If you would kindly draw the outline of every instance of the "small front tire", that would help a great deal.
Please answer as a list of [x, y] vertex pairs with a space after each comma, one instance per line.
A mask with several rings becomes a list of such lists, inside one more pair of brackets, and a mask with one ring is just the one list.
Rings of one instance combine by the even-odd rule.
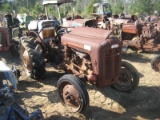
[[58, 87], [59, 96], [61, 100], [63, 105], [64, 105], [72, 112], [77, 112], [81, 113], [85, 111], [86, 111], [87, 107], [88, 109], [89, 103], [89, 96], [86, 88], [83, 82], [77, 77], [71, 74], [67, 74], [67, 75], [62, 76], [59, 80], [57, 85]]

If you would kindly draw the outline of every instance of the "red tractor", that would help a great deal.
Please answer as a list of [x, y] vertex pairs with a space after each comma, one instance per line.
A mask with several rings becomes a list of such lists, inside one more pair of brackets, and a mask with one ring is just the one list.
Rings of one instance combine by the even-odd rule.
[[122, 39], [123, 45], [123, 52], [125, 52], [126, 53], [128, 48], [132, 49], [133, 51], [148, 52], [159, 51], [160, 49], [160, 42], [159, 37], [160, 39], [159, 33], [158, 26], [157, 28], [157, 23], [142, 23], [138, 22], [140, 23], [129, 23], [121, 25], [121, 28], [119, 30], [119, 34], [121, 41]]
[[9, 33], [8, 29], [4, 28], [0, 28], [0, 52], [6, 52], [10, 51], [13, 56], [18, 56], [18, 48], [19, 42], [11, 38]]
[[3, 51], [8, 52], [6, 51], [10, 51], [12, 55], [18, 55], [18, 46], [19, 42], [12, 38], [12, 29], [13, 27], [12, 18], [11, 14], [6, 14], [4, 17], [3, 24], [1, 28], [0, 26], [0, 52]]
[[[116, 37], [114, 37], [112, 31], [87, 27], [78, 27], [74, 28], [71, 32], [65, 31], [65, 29], [58, 24], [59, 22], [55, 20], [50, 20], [39, 20], [31, 21], [28, 27], [29, 31], [28, 36], [22, 37], [20, 47], [20, 55], [23, 67], [26, 74], [30, 77], [37, 79], [44, 79], [46, 71], [45, 66], [46, 62], [51, 62], [55, 68], [64, 69], [68, 73], [60, 78], [58, 82], [58, 90], [60, 98], [63, 104], [67, 106], [73, 112], [84, 112], [89, 105], [89, 96], [86, 88], [84, 83], [90, 83], [94, 85], [99, 88], [102, 88], [111, 85], [116, 89], [125, 92], [131, 91], [135, 90], [138, 85], [139, 81], [139, 76], [137, 71], [132, 65], [127, 62], [121, 60], [121, 53], [122, 45], [120, 40]], [[55, 4], [59, 5], [63, 3], [72, 2], [68, 0], [47, 0], [42, 3], [46, 6], [50, 4]]]

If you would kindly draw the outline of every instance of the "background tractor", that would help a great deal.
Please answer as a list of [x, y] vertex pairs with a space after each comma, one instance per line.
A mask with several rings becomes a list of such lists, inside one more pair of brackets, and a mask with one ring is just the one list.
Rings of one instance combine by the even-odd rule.
[[73, 18], [69, 20], [63, 19], [63, 26], [66, 27], [72, 27], [83, 26], [90, 27], [99, 28], [108, 29], [109, 31], [110, 27], [110, 22], [108, 18], [112, 16], [112, 13], [110, 4], [106, 3], [95, 3], [93, 6], [93, 11], [92, 15], [93, 17], [89, 19], [77, 18]]
[[[14, 36], [15, 31], [14, 30], [16, 26], [17, 28], [19, 25], [19, 21], [16, 19], [11, 17], [13, 16], [9, 13], [8, 13], [6, 14], [5, 14], [2, 22], [2, 26], [0, 28], [0, 51], [6, 51], [4, 52], [10, 51], [13, 56], [17, 56], [19, 55], [18, 52], [19, 39], [16, 39]], [[18, 30], [16, 30], [17, 32], [16, 37], [20, 35], [17, 35], [19, 30], [16, 28]]]
[[129, 23], [121, 25], [121, 28], [119, 30], [119, 34], [121, 41], [122, 39], [123, 45], [123, 52], [126, 53], [128, 48], [132, 49], [133, 51], [144, 52], [148, 52], [159, 51], [160, 49], [159, 31], [158, 28], [157, 23], [149, 23], [143, 22], [145, 23], [136, 22], [138, 23]]
[[15, 19], [14, 17], [14, 21], [18, 21], [18, 25], [13, 28], [12, 33], [12, 38], [17, 39], [27, 32], [28, 28], [28, 23], [29, 25], [30, 21], [34, 20], [34, 17], [26, 14], [25, 13], [23, 14], [17, 14]]
[[[60, 98], [63, 104], [73, 112], [84, 112], [89, 105], [89, 96], [86, 88], [84, 83], [89, 83], [95, 85], [99, 88], [107, 87], [106, 86], [111, 84], [114, 88], [124, 92], [129, 92], [135, 90], [138, 85], [139, 81], [139, 77], [136, 69], [132, 65], [127, 62], [121, 60], [121, 52], [122, 46], [121, 42], [117, 37], [113, 37], [112, 31], [87, 27], [78, 27], [74, 28], [71, 32], [66, 31], [66, 29], [60, 26], [58, 21], [54, 20], [45, 20], [37, 20], [31, 21], [28, 27], [29, 32], [28, 35], [21, 38], [20, 50], [20, 54], [22, 65], [27, 76], [31, 77], [35, 79], [44, 79], [46, 71], [45, 68], [45, 64], [50, 61], [56, 69], [64, 69], [68, 73], [60, 78], [57, 84]], [[45, 0], [42, 4], [46, 6], [52, 4], [57, 4], [58, 6], [63, 3], [72, 2], [71, 0]]]
[[[104, 28], [102, 29], [108, 28], [114, 32], [114, 34], [118, 36], [122, 42], [123, 44], [123, 52], [126, 53], [128, 48], [132, 49], [134, 51], [142, 51], [146, 52], [151, 51], [158, 51], [160, 50], [159, 31], [159, 25], [158, 18], [155, 16], [150, 16], [151, 21], [139, 21], [137, 16], [135, 15], [126, 15], [122, 13], [121, 15], [112, 15], [111, 12], [112, 14], [111, 10], [107, 9], [110, 8], [110, 5], [106, 3], [100, 4], [101, 3], [96, 3], [93, 8], [93, 12], [96, 11], [93, 15], [97, 15], [97, 16], [96, 20], [100, 21], [96, 24], [100, 26], [102, 26], [99, 28]], [[103, 26], [107, 25], [108, 23], [108, 27], [102, 27]], [[108, 8], [106, 9], [104, 8]]]
[[18, 48], [19, 42], [14, 39], [11, 39], [13, 38], [9, 35], [11, 35], [8, 29], [6, 28], [4, 28], [0, 27], [0, 52], [6, 52], [10, 51], [13, 56], [18, 56]]

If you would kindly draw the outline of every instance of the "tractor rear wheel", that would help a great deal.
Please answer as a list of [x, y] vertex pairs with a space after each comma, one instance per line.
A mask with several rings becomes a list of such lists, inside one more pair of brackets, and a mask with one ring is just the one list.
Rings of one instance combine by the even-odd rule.
[[157, 72], [160, 72], [160, 55], [157, 56], [151, 60], [151, 64], [152, 68], [153, 69]]
[[138, 86], [139, 82], [139, 76], [137, 72], [137, 71], [134, 66], [133, 66], [129, 63], [125, 61], [122, 61], [121, 64], [121, 70], [120, 77], [116, 84], [113, 85], [113, 89], [114, 88], [120, 91], [125, 92], [131, 92], [135, 90]]
[[46, 73], [45, 66], [43, 51], [42, 50], [40, 51], [37, 50], [38, 47], [36, 47], [41, 45], [37, 44], [34, 43], [35, 39], [36, 38], [30, 37], [24, 37], [21, 39], [20, 46], [20, 55], [22, 66], [23, 67], [25, 72], [27, 76], [32, 78], [40, 80], [45, 78]]
[[83, 82], [77, 77], [71, 74], [67, 74], [67, 75], [62, 76], [59, 80], [57, 85], [58, 87], [59, 96], [61, 100], [63, 105], [64, 105], [72, 112], [77, 112], [81, 113], [85, 111], [88, 108], [89, 104], [89, 96], [86, 88]]

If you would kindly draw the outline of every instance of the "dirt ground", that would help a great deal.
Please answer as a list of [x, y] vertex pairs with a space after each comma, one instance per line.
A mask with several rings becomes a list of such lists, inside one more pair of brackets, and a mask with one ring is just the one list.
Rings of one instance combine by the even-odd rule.
[[[128, 61], [135, 66], [139, 73], [140, 81], [139, 87], [132, 93], [124, 93], [117, 91], [113, 89], [109, 86], [103, 89], [98, 89], [93, 86], [87, 85], [88, 90], [90, 99], [90, 105], [88, 109], [85, 114], [80, 114], [70, 113], [60, 102], [58, 96], [57, 87], [57, 81], [59, 77], [63, 75], [63, 73], [58, 73], [51, 67], [47, 66], [47, 76], [45, 80], [41, 81], [37, 81], [26, 77], [23, 72], [18, 84], [18, 88], [15, 94], [16, 101], [24, 107], [30, 112], [32, 112], [36, 109], [40, 109], [43, 113], [45, 120], [111, 120], [109, 119], [116, 120], [160, 120], [160, 73], [155, 73], [151, 68], [150, 63], [151, 59], [157, 54], [141, 53], [131, 53], [122, 57], [123, 59]], [[5, 61], [9, 66], [14, 63], [19, 69], [23, 71], [20, 62], [19, 58], [12, 57], [10, 53], [0, 53], [1, 60]]]

